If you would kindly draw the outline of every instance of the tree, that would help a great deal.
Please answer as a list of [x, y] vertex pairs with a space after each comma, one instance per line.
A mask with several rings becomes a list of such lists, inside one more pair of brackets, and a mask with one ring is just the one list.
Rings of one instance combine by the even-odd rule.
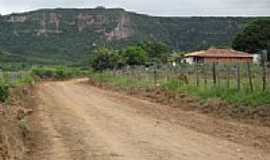
[[171, 51], [171, 49], [165, 44], [161, 42], [152, 42], [149, 41], [145, 42], [143, 44], [139, 44], [139, 46], [140, 46], [145, 50], [151, 61], [159, 61], [163, 63], [167, 63], [169, 55], [170, 55]]
[[148, 58], [146, 52], [140, 47], [136, 47], [136, 46], [134, 47], [128, 47], [126, 51], [123, 54], [123, 58], [124, 58], [127, 65], [144, 65], [147, 61]]
[[167, 63], [170, 51], [170, 50], [165, 44], [158, 42], [160, 43], [152, 42], [148, 42], [134, 46], [131, 46], [124, 50], [111, 50], [107, 48], [101, 48], [97, 49], [92, 53], [91, 54], [91, 63], [92, 68], [98, 71], [100, 71], [108, 69], [118, 69], [126, 65], [144, 65], [148, 64], [149, 60], [152, 62], [159, 64], [160, 62]]
[[92, 54], [92, 56], [90, 60], [90, 65], [91, 63], [92, 68], [98, 71], [100, 71], [108, 69], [113, 69], [117, 67], [118, 67], [119, 63], [120, 63], [121, 57], [119, 56], [117, 51], [108, 49], [106, 48], [98, 48], [100, 49], [96, 49]]
[[270, 19], [266, 18], [262, 18], [254, 21], [247, 25], [247, 26], [242, 32], [237, 35], [233, 41], [232, 47], [237, 50], [244, 51], [251, 53], [254, 53], [258, 51], [258, 50], [267, 49], [269, 50], [270, 48]]

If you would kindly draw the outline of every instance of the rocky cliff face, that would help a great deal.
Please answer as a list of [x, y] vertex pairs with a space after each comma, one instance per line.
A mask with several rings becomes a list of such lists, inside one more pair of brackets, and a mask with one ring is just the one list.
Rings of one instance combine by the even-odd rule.
[[153, 17], [127, 12], [122, 9], [45, 9], [26, 13], [8, 15], [0, 17], [0, 48], [18, 54], [29, 56], [36, 56], [42, 58], [51, 58], [56, 59], [60, 58], [73, 60], [75, 58], [82, 57], [83, 54], [88, 52], [92, 48], [94, 43], [99, 46], [116, 47], [120, 47], [145, 40], [155, 40], [162, 41], [168, 44], [173, 48], [177, 50], [194, 50], [203, 49], [212, 46], [229, 45], [232, 39], [242, 28], [244, 24], [250, 20], [249, 18], [216, 18], [212, 17], [198, 18], [200, 17], [189, 18], [185, 17], [181, 18], [169, 18]]
[[[123, 13], [118, 15], [108, 17], [107, 15], [103, 14], [91, 13], [92, 10], [89, 10], [89, 12], [78, 12], [73, 15], [71, 19], [67, 20], [67, 18], [64, 12], [63, 13], [51, 10], [46, 11], [39, 11], [31, 13], [10, 15], [5, 17], [3, 22], [14, 26], [18, 26], [14, 31], [15, 36], [20, 36], [20, 33], [29, 33], [33, 34], [37, 36], [48, 36], [48, 34], [64, 34], [65, 32], [82, 32], [91, 30], [94, 32], [99, 33], [103, 36], [109, 41], [126, 39], [132, 36], [133, 31], [130, 25], [131, 22], [129, 16]], [[35, 25], [36, 27], [31, 29], [28, 27], [21, 27], [27, 24], [30, 25]], [[77, 30], [71, 30], [69, 31], [64, 29], [66, 25]], [[111, 30], [106, 30], [107, 25], [113, 25]], [[113, 24], [108, 24], [111, 20]]]
[[105, 32], [106, 39], [110, 41], [115, 40], [119, 40], [126, 39], [130, 37], [131, 37], [134, 32], [132, 28], [131, 29], [131, 24], [130, 24], [131, 22], [129, 16], [125, 15], [121, 15], [119, 19], [119, 22], [117, 22], [117, 26], [111, 31], [109, 33]]

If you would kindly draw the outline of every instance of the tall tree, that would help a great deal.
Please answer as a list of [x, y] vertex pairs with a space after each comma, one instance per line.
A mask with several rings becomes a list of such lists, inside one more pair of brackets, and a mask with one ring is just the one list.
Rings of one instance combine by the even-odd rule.
[[93, 69], [94, 69], [99, 71], [107, 69], [112, 69], [118, 67], [119, 64], [121, 60], [120, 54], [119, 56], [118, 51], [107, 49], [109, 48], [98, 48], [100, 49], [96, 49], [92, 55], [93, 55], [90, 59], [90, 63]]
[[161, 62], [166, 63], [168, 60], [168, 58], [171, 52], [171, 50], [165, 43], [159, 42], [152, 42], [148, 41], [146, 42], [142, 43], [144, 44], [139, 44], [139, 46], [141, 46], [146, 52], [150, 59], [151, 60], [157, 60]]
[[143, 65], [147, 62], [148, 58], [146, 53], [145, 50], [140, 47], [135, 46], [133, 47], [128, 47], [126, 51], [125, 51], [123, 56], [125, 60], [127, 65]]
[[268, 18], [260, 18], [248, 24], [246, 28], [242, 32], [237, 35], [233, 41], [232, 47], [237, 50], [244, 51], [251, 53], [254, 53], [258, 51], [259, 50], [266, 49], [270, 50], [270, 19]]

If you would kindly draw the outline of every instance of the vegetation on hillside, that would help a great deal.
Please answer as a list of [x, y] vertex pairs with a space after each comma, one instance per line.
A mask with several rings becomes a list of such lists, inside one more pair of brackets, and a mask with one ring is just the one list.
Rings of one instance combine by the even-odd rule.
[[[251, 18], [200, 17], [170, 18], [153, 17], [127, 12], [121, 9], [58, 9], [54, 10], [42, 10], [26, 13], [9, 15], [1, 17], [0, 22], [0, 62], [4, 62], [0, 66], [3, 71], [13, 68], [31, 70], [24, 82], [28, 83], [34, 78], [50, 80], [63, 80], [87, 74], [88, 71], [83, 71], [73, 67], [83, 65], [89, 65], [89, 53], [90, 55], [90, 65], [94, 71], [99, 71], [112, 70], [116, 72], [124, 68], [140, 66], [147, 67], [144, 69], [152, 68], [154, 71], [150, 74], [156, 74], [156, 70], [165, 65], [173, 59], [175, 60], [184, 55], [182, 51], [177, 54], [176, 50], [186, 51], [206, 49], [212, 46], [231, 46], [232, 38], [238, 33], [233, 43], [233, 47], [238, 50], [249, 51], [255, 51], [259, 49], [269, 49], [269, 18], [258, 19], [251, 23], [243, 30], [246, 23], [255, 19]], [[235, 97], [240, 97], [239, 103], [249, 100], [250, 95], [246, 96], [244, 92], [236, 95], [234, 91], [222, 92], [220, 88], [206, 90], [199, 88], [196, 89], [192, 86], [178, 87], [174, 86], [175, 80], [161, 84], [160, 88], [181, 91], [202, 97], [215, 97], [217, 95], [228, 101], [236, 101]], [[4, 81], [0, 83], [0, 91], [3, 96], [0, 100], [5, 100], [8, 92], [8, 88], [13, 85]], [[133, 84], [142, 83], [147, 87], [147, 82], [128, 79], [121, 77], [121, 81], [126, 85], [132, 85], [126, 82], [133, 82]], [[37, 67], [49, 65], [64, 64], [72, 67]], [[262, 94], [253, 92], [256, 96]], [[118, 25], [124, 23], [123, 27]]]
[[156, 64], [162, 64], [160, 63], [166, 64], [170, 55], [172, 51], [166, 44], [159, 42], [154, 42], [146, 41], [146, 42], [135, 45], [130, 46], [125, 49], [120, 50], [116, 50], [105, 48], [99, 48], [95, 50], [90, 59], [90, 63], [93, 69], [97, 70], [98, 71], [109, 69], [119, 69], [125, 66], [151, 65]]
[[255, 20], [248, 24], [246, 28], [242, 32], [237, 35], [233, 42], [233, 48], [237, 50], [244, 51], [251, 53], [255, 53], [261, 50], [268, 49], [270, 53], [270, 19], [266, 18], [261, 18], [256, 20]]
[[[32, 62], [36, 62], [44, 64], [71, 64], [86, 63], [85, 60], [89, 51], [95, 49], [96, 46], [117, 49], [125, 48], [129, 45], [148, 40], [162, 41], [175, 50], [186, 51], [205, 49], [211, 46], [230, 46], [232, 39], [237, 33], [241, 31], [244, 24], [253, 18], [206, 17], [179, 17], [181, 18], [153, 17], [127, 12], [122, 9], [52, 9], [50, 10], [41, 10], [25, 13], [8, 15], [0, 17], [0, 48], [12, 53], [16, 53], [16, 55], [20, 55], [23, 61], [26, 59]], [[125, 23], [124, 28], [120, 29], [118, 34], [112, 34], [121, 22]], [[112, 35], [118, 35], [119, 37], [109, 37]]]

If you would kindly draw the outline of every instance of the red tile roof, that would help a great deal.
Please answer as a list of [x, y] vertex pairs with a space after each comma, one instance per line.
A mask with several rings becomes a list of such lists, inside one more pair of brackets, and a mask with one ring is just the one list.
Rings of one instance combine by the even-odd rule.
[[252, 58], [254, 57], [250, 54], [244, 52], [234, 51], [236, 50], [222, 49], [211, 49], [204, 51], [196, 52], [186, 55], [188, 57], [200, 57], [217, 58]]

